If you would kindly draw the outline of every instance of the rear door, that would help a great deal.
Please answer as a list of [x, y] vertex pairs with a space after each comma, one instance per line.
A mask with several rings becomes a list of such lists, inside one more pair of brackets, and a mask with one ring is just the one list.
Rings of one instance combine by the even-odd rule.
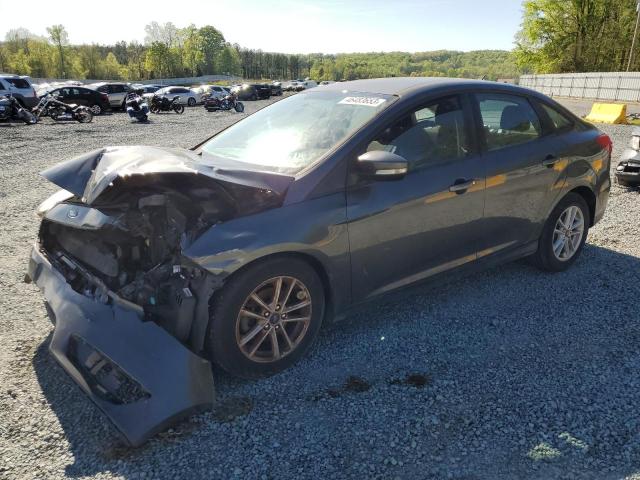
[[567, 145], [556, 135], [549, 134], [534, 107], [527, 97], [501, 93], [481, 93], [474, 96], [476, 103], [476, 116], [481, 137], [483, 162], [487, 169], [485, 207], [482, 238], [479, 253], [480, 257], [524, 245], [538, 238], [549, 209], [559, 194], [564, 183], [564, 174], [567, 163]]
[[355, 302], [473, 261], [476, 257], [484, 206], [484, 165], [473, 145], [472, 116], [466, 97], [454, 95], [419, 104], [374, 134], [361, 151], [386, 150], [401, 156], [409, 162], [409, 171], [403, 178], [396, 180], [372, 180], [361, 178], [354, 171], [347, 192], [347, 210], [352, 270], [352, 294]]
[[126, 95], [126, 90], [124, 85], [116, 84], [112, 85], [109, 85], [109, 91], [110, 103], [112, 107], [119, 107], [123, 106]]

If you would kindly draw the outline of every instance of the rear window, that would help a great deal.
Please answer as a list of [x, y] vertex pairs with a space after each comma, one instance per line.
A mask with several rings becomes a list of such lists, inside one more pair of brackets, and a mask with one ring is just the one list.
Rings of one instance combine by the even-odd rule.
[[541, 104], [543, 109], [553, 124], [556, 130], [563, 130], [568, 128], [573, 125], [573, 121], [566, 116], [555, 109], [545, 104]]
[[29, 82], [24, 79], [18, 78], [6, 78], [5, 80], [15, 87], [16, 88], [23, 89], [27, 89], [31, 88]]

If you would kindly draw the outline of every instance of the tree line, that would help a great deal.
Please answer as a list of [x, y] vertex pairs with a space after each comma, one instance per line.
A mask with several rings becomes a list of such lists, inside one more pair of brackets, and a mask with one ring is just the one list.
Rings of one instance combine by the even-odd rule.
[[47, 28], [47, 36], [39, 36], [23, 28], [10, 30], [0, 44], [0, 71], [45, 78], [138, 80], [219, 74], [238, 76], [248, 79], [289, 79], [310, 77], [317, 81], [399, 76], [440, 76], [495, 79], [516, 77], [523, 73], [542, 73], [626, 70], [631, 54], [631, 66], [636, 72], [640, 67], [640, 56], [630, 53], [636, 18], [636, 0], [524, 0], [522, 26], [516, 37], [514, 51], [490, 50], [463, 52], [446, 50], [414, 53], [409, 52], [322, 54], [292, 54], [265, 52], [228, 43], [221, 32], [212, 26], [178, 28], [171, 22], [163, 24], [153, 22], [145, 26], [144, 43], [120, 41], [112, 45], [83, 44], [71, 46], [64, 25], [55, 25]]
[[[523, 5], [523, 20], [522, 27], [516, 37], [516, 47], [514, 52], [518, 67], [525, 71], [537, 73], [551, 73], [605, 71], [625, 71], [629, 63], [632, 41], [636, 23], [636, 0], [524, 0]], [[633, 55], [631, 69], [637, 72], [640, 67], [640, 55]]]
[[11, 29], [0, 44], [0, 71], [15, 73], [40, 78], [138, 80], [222, 74], [238, 76], [248, 79], [290, 79], [310, 77], [318, 81], [397, 76], [444, 76], [478, 78], [483, 77], [492, 79], [517, 76], [519, 71], [511, 52], [497, 50], [468, 52], [442, 51], [416, 53], [396, 52], [389, 53], [323, 54], [290, 54], [266, 52], [228, 43], [221, 32], [212, 26], [179, 28], [171, 23], [160, 24], [153, 22], [145, 27], [145, 43], [123, 41], [110, 45], [70, 45], [64, 25], [55, 25], [47, 29], [47, 36], [39, 36], [23, 28]]

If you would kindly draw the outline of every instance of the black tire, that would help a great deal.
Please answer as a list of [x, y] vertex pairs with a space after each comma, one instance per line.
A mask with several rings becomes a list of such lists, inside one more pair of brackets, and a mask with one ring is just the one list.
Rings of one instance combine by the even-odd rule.
[[191, 97], [189, 98], [188, 99], [187, 104], [189, 107], [193, 107], [195, 106], [197, 102], [196, 102], [195, 98]]
[[[587, 238], [591, 220], [590, 212], [587, 203], [581, 195], [571, 192], [564, 197], [556, 206], [551, 213], [545, 224], [542, 234], [539, 240], [538, 250], [531, 258], [534, 264], [540, 269], [551, 272], [559, 272], [567, 270], [577, 259], [581, 253]], [[553, 250], [553, 237], [555, 228], [558, 221], [563, 212], [572, 206], [577, 206], [581, 211], [583, 216], [584, 228], [581, 240], [574, 254], [568, 260], [561, 260], [556, 257]]]
[[82, 110], [77, 112], [76, 115], [76, 120], [80, 123], [91, 123], [93, 119], [93, 115], [91, 111], [88, 109], [84, 109]]
[[95, 104], [91, 106], [90, 109], [94, 115], [99, 115], [103, 113], [103, 110], [100, 104]]
[[[217, 292], [212, 299], [211, 316], [206, 344], [208, 353], [213, 362], [232, 375], [247, 379], [258, 378], [274, 374], [291, 367], [311, 348], [321, 326], [325, 308], [325, 298], [322, 282], [312, 267], [303, 260], [290, 257], [276, 257], [256, 264], [235, 274], [221, 291]], [[239, 312], [247, 298], [254, 290], [264, 282], [277, 276], [283, 276], [296, 278], [305, 285], [311, 298], [311, 318], [306, 331], [295, 348], [278, 360], [265, 363], [252, 360], [242, 352], [236, 339], [236, 326]]]
[[160, 111], [159, 107], [155, 106], [151, 106], [150, 108], [150, 112], [154, 114], [158, 114]]
[[180, 104], [176, 104], [173, 108], [176, 113], [179, 114], [183, 114], [185, 110], [185, 108], [184, 106]]
[[239, 113], [245, 112], [244, 111], [244, 104], [240, 102], [237, 102], [235, 106], [235, 111]]

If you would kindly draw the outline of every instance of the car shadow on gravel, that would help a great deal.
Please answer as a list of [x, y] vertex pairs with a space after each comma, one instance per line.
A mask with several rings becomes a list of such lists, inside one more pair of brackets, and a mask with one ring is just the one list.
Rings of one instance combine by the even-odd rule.
[[[520, 262], [445, 283], [415, 287], [367, 306], [346, 321], [324, 328], [313, 353], [287, 372], [265, 380], [246, 382], [215, 373], [222, 408], [186, 421], [139, 449], [126, 448], [108, 422], [49, 355], [49, 337], [36, 350], [32, 363], [46, 400], [58, 419], [74, 462], [66, 466], [67, 476], [78, 477], [108, 472], [128, 478], [151, 459], [159, 472], [170, 472], [178, 455], [187, 462], [214, 451], [221, 466], [237, 447], [219, 434], [218, 424], [238, 429], [237, 419], [248, 415], [255, 419], [274, 400], [272, 392], [281, 391], [305, 415], [298, 420], [312, 437], [325, 434], [328, 423], [345, 421], [339, 416], [363, 396], [375, 397], [379, 410], [395, 408], [401, 400], [411, 413], [401, 434], [418, 447], [404, 451], [402, 464], [384, 462], [383, 477], [420, 478], [488, 478], [573, 478], [564, 475], [570, 470], [578, 478], [605, 478], [625, 476], [640, 470], [640, 424], [634, 399], [640, 395], [640, 357], [636, 352], [640, 334], [637, 316], [640, 311], [640, 258], [588, 244], [578, 262], [567, 272], [548, 275]], [[398, 418], [384, 416], [369, 424], [365, 414], [351, 418], [353, 430], [375, 429], [370, 445], [388, 454], [388, 436], [395, 435]], [[361, 463], [363, 443], [352, 437], [319, 444], [315, 457], [328, 455], [334, 442]], [[320, 401], [313, 401], [313, 392], [323, 392]], [[422, 460], [434, 472], [426, 476]], [[353, 338], [366, 345], [361, 349], [354, 345]], [[208, 435], [189, 438], [203, 429]], [[414, 335], [417, 325], [426, 333]], [[270, 471], [278, 471], [275, 459]], [[367, 462], [374, 453], [366, 451]]]

